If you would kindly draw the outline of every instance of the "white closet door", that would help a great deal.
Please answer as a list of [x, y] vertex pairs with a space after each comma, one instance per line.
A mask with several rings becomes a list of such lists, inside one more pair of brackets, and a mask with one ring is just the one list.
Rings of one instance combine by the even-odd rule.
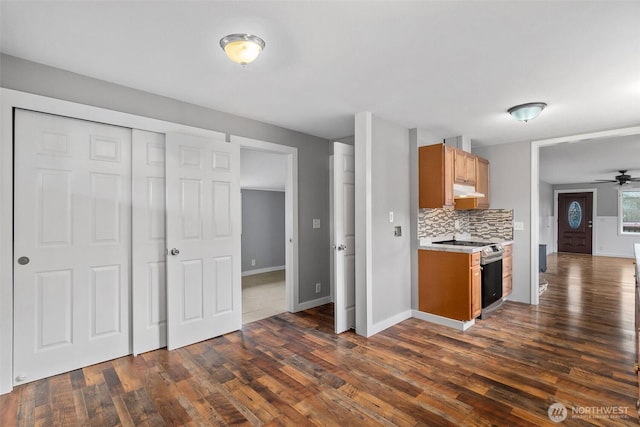
[[133, 324], [133, 351], [134, 355], [166, 346], [166, 268], [165, 253], [166, 249], [165, 226], [165, 138], [163, 134], [133, 129], [132, 134], [132, 198], [133, 202], [132, 221], [133, 237], [132, 272]]
[[240, 329], [241, 325], [240, 204], [240, 161], [239, 146], [211, 139], [177, 134], [166, 134], [167, 170], [167, 244], [169, 251], [167, 258], [168, 348], [172, 349], [207, 339]]
[[333, 227], [334, 255], [334, 275], [335, 291], [334, 322], [335, 332], [339, 333], [355, 328], [355, 201], [354, 149], [352, 146], [334, 141], [333, 193], [333, 213], [334, 223]]
[[38, 113], [18, 110], [15, 117], [15, 208], [14, 355], [15, 384], [31, 381], [125, 355], [130, 353], [129, 293], [130, 254], [130, 151], [131, 133], [129, 129]]

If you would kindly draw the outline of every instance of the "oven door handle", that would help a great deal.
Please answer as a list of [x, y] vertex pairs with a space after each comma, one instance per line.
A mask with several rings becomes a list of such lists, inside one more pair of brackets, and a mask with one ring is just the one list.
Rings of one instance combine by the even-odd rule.
[[481, 258], [481, 265], [486, 265], [503, 259], [503, 255], [501, 254], [498, 256], [483, 258]]

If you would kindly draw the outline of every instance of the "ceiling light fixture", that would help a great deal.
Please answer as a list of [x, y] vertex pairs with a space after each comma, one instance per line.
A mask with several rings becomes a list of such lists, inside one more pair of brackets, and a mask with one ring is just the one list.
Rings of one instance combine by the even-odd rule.
[[265, 44], [264, 40], [257, 36], [249, 34], [232, 34], [224, 37], [220, 40], [220, 45], [227, 55], [231, 60], [244, 66], [252, 62], [257, 58], [264, 48]]
[[512, 107], [507, 112], [517, 120], [525, 122], [525, 123], [537, 117], [548, 104], [541, 102], [533, 102], [519, 105]]

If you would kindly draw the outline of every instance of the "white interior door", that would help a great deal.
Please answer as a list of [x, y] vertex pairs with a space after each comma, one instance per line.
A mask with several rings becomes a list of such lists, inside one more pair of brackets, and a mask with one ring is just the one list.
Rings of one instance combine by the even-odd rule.
[[239, 180], [240, 176], [240, 154], [238, 145], [212, 139], [179, 134], [166, 134], [167, 234], [167, 280], [168, 348], [172, 349], [241, 329], [241, 274], [240, 231], [241, 221]]
[[166, 284], [165, 195], [165, 138], [164, 134], [133, 129], [132, 134], [132, 249], [132, 261], [133, 351], [134, 355], [160, 348], [166, 346]]
[[130, 260], [130, 190], [131, 186], [130, 129], [17, 109], [15, 118], [14, 291], [14, 384], [20, 384], [125, 355], [130, 354], [129, 290]]
[[336, 333], [340, 333], [355, 327], [355, 198], [354, 153], [353, 146], [341, 143], [334, 142], [333, 189], [333, 215], [334, 221], [333, 228], [335, 301], [334, 308], [335, 312], [334, 319]]

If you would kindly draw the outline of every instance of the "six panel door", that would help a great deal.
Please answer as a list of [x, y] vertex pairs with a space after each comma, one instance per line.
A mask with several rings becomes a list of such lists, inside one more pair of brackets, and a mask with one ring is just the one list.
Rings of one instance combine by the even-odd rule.
[[240, 146], [212, 139], [179, 134], [166, 134], [167, 234], [168, 255], [167, 260], [167, 313], [168, 317], [167, 340], [168, 348], [173, 349], [240, 329], [241, 325], [240, 202]]
[[334, 324], [335, 332], [340, 333], [355, 328], [355, 169], [354, 150], [353, 146], [334, 141], [333, 195], [334, 241], [334, 273], [335, 293]]
[[166, 346], [166, 279], [165, 192], [165, 138], [164, 134], [132, 129], [132, 200], [133, 204], [132, 217], [132, 263], [133, 351], [134, 355], [164, 347]]
[[15, 231], [14, 322], [14, 365], [15, 385], [130, 354], [129, 294], [130, 248], [131, 129], [16, 109], [15, 118], [15, 182], [14, 227]]

